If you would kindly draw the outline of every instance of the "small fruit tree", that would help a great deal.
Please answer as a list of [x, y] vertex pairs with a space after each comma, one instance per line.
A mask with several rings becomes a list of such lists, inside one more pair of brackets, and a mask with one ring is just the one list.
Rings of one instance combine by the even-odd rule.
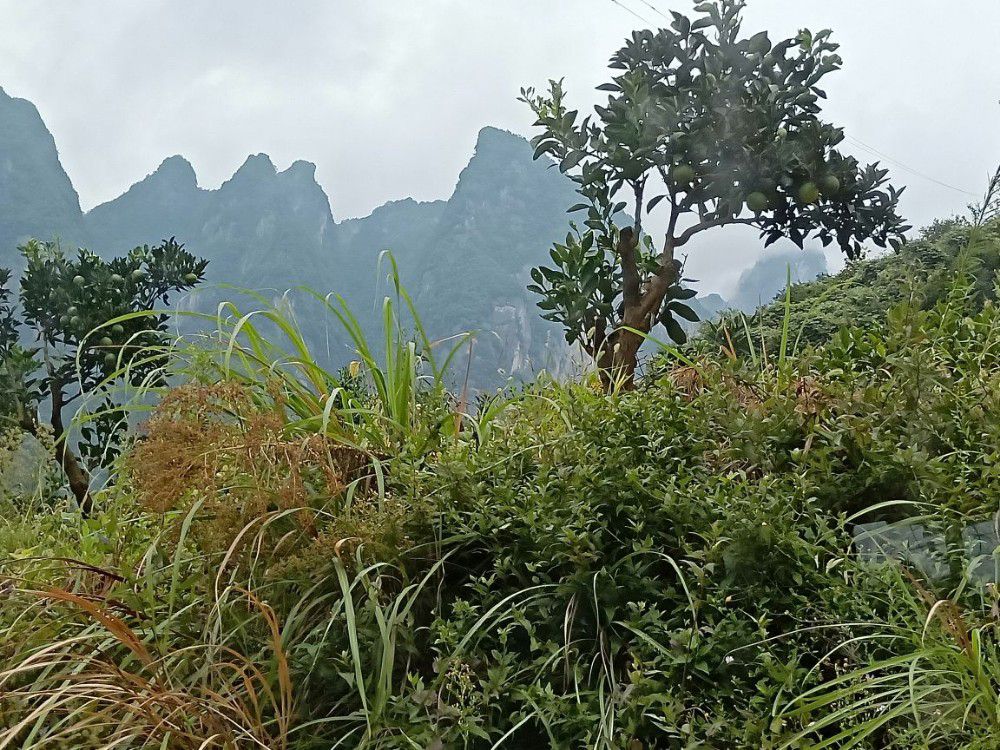
[[[168, 316], [154, 312], [167, 306], [171, 293], [193, 288], [203, 277], [208, 262], [197, 258], [172, 239], [152, 248], [144, 246], [108, 261], [82, 248], [71, 258], [56, 245], [32, 240], [20, 249], [27, 263], [20, 281], [19, 305], [11, 298], [9, 271], [0, 269], [0, 377], [3, 388], [0, 410], [27, 432], [37, 435], [44, 416], [48, 416], [55, 447], [55, 456], [65, 472], [72, 491], [83, 509], [89, 509], [90, 469], [115, 454], [104, 449], [125, 425], [115, 400], [113, 385], [155, 383], [163, 363]], [[82, 395], [100, 387], [107, 398], [99, 418], [81, 428], [85, 455], [78, 456], [67, 433], [66, 412]]]
[[[842, 64], [828, 30], [815, 34], [803, 29], [796, 37], [772, 43], [766, 32], [741, 36], [741, 1], [720, 0], [697, 5], [695, 19], [674, 12], [670, 29], [637, 31], [611, 59], [612, 79], [598, 88], [609, 93], [607, 103], [585, 118], [566, 106], [561, 82], [552, 81], [547, 95], [521, 91], [543, 131], [533, 139], [535, 158], [550, 154], [576, 183], [584, 201], [568, 210], [586, 211], [585, 230], [576, 228], [550, 251], [554, 267], [533, 268], [531, 289], [543, 297], [539, 303], [546, 318], [563, 324], [568, 342], [579, 342], [598, 365], [606, 384], [632, 382], [643, 337], [659, 322], [677, 342], [686, 338], [675, 316], [694, 321], [698, 316], [684, 302], [696, 293], [683, 287], [678, 251], [703, 231], [738, 223], [758, 228], [766, 246], [784, 237], [800, 246], [811, 235], [827, 245], [835, 240], [849, 259], [860, 256], [864, 241], [897, 248], [908, 228], [896, 212], [900, 191], [887, 184], [887, 171], [875, 165], [863, 166], [834, 148], [845, 138], [841, 129], [820, 120], [821, 80]], [[664, 212], [665, 236], [661, 243], [643, 233], [644, 220], [656, 209]], [[617, 226], [627, 207], [635, 213], [632, 227]]]

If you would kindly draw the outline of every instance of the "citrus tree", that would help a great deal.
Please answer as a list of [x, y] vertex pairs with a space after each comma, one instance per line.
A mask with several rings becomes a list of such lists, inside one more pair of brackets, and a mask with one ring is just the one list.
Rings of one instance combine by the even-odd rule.
[[[115, 454], [105, 449], [125, 425], [120, 414], [115, 415], [114, 385], [156, 382], [163, 361], [162, 346], [166, 341], [168, 316], [154, 312], [169, 304], [171, 294], [191, 288], [202, 280], [207, 265], [171, 238], [154, 247], [138, 247], [123, 256], [106, 260], [83, 248], [70, 257], [56, 244], [31, 241], [20, 248], [27, 264], [19, 282], [19, 299], [14, 301], [10, 288], [11, 272], [0, 269], [0, 376], [3, 387], [0, 409], [24, 431], [37, 435], [48, 417], [57, 458], [81, 507], [89, 509], [89, 470]], [[77, 451], [67, 435], [67, 415], [82, 395], [100, 388], [106, 395], [101, 418], [83, 425]]]
[[[827, 245], [835, 241], [850, 259], [861, 255], [865, 241], [897, 248], [908, 228], [896, 212], [900, 192], [887, 183], [887, 171], [875, 165], [864, 166], [835, 148], [844, 139], [843, 130], [821, 120], [822, 79], [842, 65], [829, 31], [808, 32], [773, 43], [765, 31], [746, 37], [741, 31], [743, 1], [720, 0], [697, 5], [694, 19], [675, 12], [670, 29], [636, 31], [610, 60], [611, 80], [598, 88], [609, 93], [607, 102], [585, 117], [567, 107], [561, 82], [551, 81], [546, 95], [523, 89], [522, 98], [536, 114], [535, 159], [549, 154], [578, 185], [583, 201], [568, 210], [586, 212], [586, 220], [551, 250], [552, 267], [534, 268], [530, 289], [539, 294], [544, 317], [562, 324], [569, 343], [579, 342], [598, 365], [606, 383], [632, 384], [641, 342], [654, 325], [661, 322], [674, 340], [683, 342], [685, 335], [676, 317], [697, 321], [696, 313], [684, 301], [696, 293], [683, 287], [679, 251], [702, 232], [738, 223], [758, 228], [765, 246], [786, 237], [801, 247], [810, 236]], [[664, 213], [665, 236], [656, 242], [642, 230], [648, 215], [656, 210]], [[627, 207], [635, 216], [623, 227]]]

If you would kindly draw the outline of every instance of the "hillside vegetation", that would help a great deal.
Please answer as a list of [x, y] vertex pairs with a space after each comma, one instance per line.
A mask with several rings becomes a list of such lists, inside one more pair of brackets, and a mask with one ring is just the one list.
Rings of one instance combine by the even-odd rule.
[[[542, 382], [471, 408], [441, 386], [445, 352], [408, 340], [394, 323], [406, 294], [388, 308], [386, 350], [375, 353], [358, 337], [359, 362], [338, 378], [314, 365], [293, 327], [269, 342], [251, 325], [178, 344], [170, 367], [186, 383], [165, 393], [85, 518], [49, 473], [3, 501], [0, 623], [0, 743], [17, 747], [607, 747], [988, 747], [997, 729], [997, 633], [994, 589], [973, 585], [962, 529], [993, 516], [997, 506], [1000, 311], [983, 294], [983, 272], [1000, 254], [996, 232], [955, 225], [928, 235], [911, 250], [852, 269], [840, 282], [863, 299], [869, 272], [888, 282], [960, 235], [967, 240], [933, 302], [899, 292], [900, 305], [799, 354], [703, 355], [668, 362], [634, 391], [606, 395], [596, 381]], [[880, 520], [941, 530], [940, 576], [858, 558], [851, 550], [856, 523]], [[328, 313], [356, 332], [348, 310], [332, 304]], [[259, 317], [286, 324], [275, 311], [262, 308]]]
[[[1000, 265], [994, 246], [1000, 239], [1000, 222], [993, 221], [977, 229], [964, 219], [941, 220], [923, 231], [918, 239], [905, 245], [899, 252], [851, 263], [839, 274], [791, 285], [787, 315], [784, 291], [776, 299], [745, 318], [753, 335], [754, 346], [762, 346], [771, 351], [778, 351], [786, 318], [792, 343], [802, 346], [824, 344], [844, 326], [874, 327], [882, 323], [886, 308], [907, 301], [921, 309], [932, 307], [949, 293], [956, 274], [969, 274], [972, 280], [971, 292], [977, 305], [995, 298], [995, 277]], [[702, 337], [721, 345], [734, 345], [745, 354], [749, 347], [742, 315], [733, 314], [701, 327]], [[969, 249], [970, 234], [976, 231], [983, 239]], [[772, 269], [781, 274], [785, 269]]]
[[[829, 30], [776, 40], [742, 31], [743, 0], [698, 3], [694, 19], [674, 12], [669, 28], [635, 31], [611, 60], [606, 103], [581, 120], [554, 79], [547, 93], [521, 92], [537, 119], [534, 157], [554, 156], [560, 169], [520, 159], [527, 143], [489, 130], [448, 202], [390, 204], [368, 219], [336, 224], [305, 162], [278, 173], [265, 155], [253, 158], [217, 192], [198, 189], [191, 168], [177, 159], [97, 214], [125, 240], [140, 217], [195, 223], [205, 239], [226, 239], [228, 269], [294, 275], [275, 244], [284, 237], [314, 260], [315, 291], [243, 293], [199, 309], [208, 260], [172, 240], [109, 259], [31, 239], [22, 248], [24, 274], [0, 277], [0, 674], [0, 750], [246, 750], [593, 748], [597, 750], [997, 748], [1000, 728], [1000, 171], [969, 218], [938, 223], [905, 247], [906, 225], [889, 171], [840, 151], [845, 133], [822, 118], [820, 80], [842, 65]], [[698, 234], [735, 225], [756, 227], [762, 243], [836, 244], [851, 263], [843, 274], [793, 286], [753, 318], [731, 313], [690, 343], [684, 326], [721, 301], [696, 298], [683, 275], [682, 248]], [[564, 341], [594, 365], [572, 377], [539, 371], [534, 379], [482, 396], [469, 384], [499, 361], [533, 373], [548, 335], [538, 316], [561, 326]], [[411, 235], [397, 256], [382, 254], [377, 290], [338, 267], [339, 296], [318, 253], [335, 229], [354, 249]], [[539, 267], [536, 252], [549, 238], [549, 211], [571, 201], [562, 172], [576, 184], [582, 215]], [[641, 226], [659, 203], [668, 227], [655, 241]], [[75, 194], [59, 167], [49, 187], [76, 211]], [[37, 127], [34, 109], [0, 96], [0, 108]], [[470, 330], [484, 321], [514, 333], [506, 340]], [[54, 163], [52, 138], [24, 154]], [[188, 295], [185, 312], [164, 312], [178, 294]], [[0, 174], [22, 199], [28, 182]], [[0, 219], [0, 231], [24, 232], [24, 225]], [[434, 246], [436, 266], [412, 250]], [[861, 261], [872, 244], [888, 254]], [[352, 353], [339, 368], [333, 349]]]

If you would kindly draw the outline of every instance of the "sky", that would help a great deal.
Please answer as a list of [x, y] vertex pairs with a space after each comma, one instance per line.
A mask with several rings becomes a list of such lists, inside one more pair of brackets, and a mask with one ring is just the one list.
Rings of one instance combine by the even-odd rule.
[[[607, 59], [633, 28], [665, 25], [669, 9], [690, 12], [694, 3], [682, 0], [281, 0], [0, 0], [0, 84], [10, 94], [34, 101], [57, 141], [62, 161], [87, 209], [118, 195], [174, 153], [192, 161], [203, 187], [218, 187], [251, 153], [268, 152], [280, 169], [297, 159], [313, 161], [337, 219], [365, 215], [386, 201], [408, 196], [423, 200], [447, 197], [472, 153], [479, 128], [489, 124], [530, 136], [532, 116], [517, 99], [520, 86], [544, 87], [548, 78], [564, 78], [572, 104], [584, 110], [602, 99], [595, 87], [608, 78]], [[793, 34], [800, 28], [832, 28], [846, 65], [828, 79], [825, 118], [847, 129], [846, 148], [863, 161], [883, 160], [898, 184], [908, 186], [901, 208], [916, 227], [959, 212], [982, 191], [987, 173], [1000, 162], [1000, 0], [748, 0], [744, 30], [769, 29], [772, 39]], [[724, 291], [754, 258], [755, 233], [724, 229], [691, 248], [688, 267], [712, 289]]]

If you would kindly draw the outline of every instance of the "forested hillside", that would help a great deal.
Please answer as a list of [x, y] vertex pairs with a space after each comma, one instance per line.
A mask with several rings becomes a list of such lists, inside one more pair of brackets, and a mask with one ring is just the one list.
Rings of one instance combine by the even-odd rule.
[[[218, 190], [200, 188], [193, 167], [182, 156], [173, 156], [119, 197], [84, 214], [72, 184], [60, 165], [54, 141], [31, 102], [0, 95], [0, 264], [18, 268], [17, 245], [29, 238], [59, 239], [65, 247], [85, 246], [106, 257], [172, 237], [210, 261], [208, 281], [265, 292], [271, 298], [303, 285], [320, 294], [341, 293], [358, 312], [362, 325], [370, 334], [378, 325], [388, 263], [378, 263], [382, 251], [392, 251], [423, 314], [431, 338], [445, 338], [467, 331], [479, 331], [469, 364], [471, 385], [486, 388], [504, 383], [511, 376], [522, 380], [547, 367], [557, 371], [567, 365], [567, 350], [556, 329], [534, 314], [534, 298], [526, 289], [529, 267], [544, 255], [547, 244], [566, 233], [566, 207], [573, 197], [573, 185], [546, 163], [531, 160], [531, 148], [523, 138], [491, 127], [481, 130], [474, 153], [449, 199], [424, 203], [407, 200], [391, 202], [364, 218], [335, 222], [327, 196], [315, 179], [315, 166], [302, 160], [279, 172], [265, 153], [252, 156]], [[330, 366], [346, 364], [352, 354], [348, 340], [312, 323], [318, 312], [306, 293], [291, 295], [307, 337], [328, 351]], [[215, 290], [210, 283], [185, 301], [186, 306], [210, 312], [235, 292]]]
[[55, 142], [45, 126], [36, 108], [29, 101], [11, 97], [0, 87], [0, 265], [11, 267], [19, 264], [15, 247], [19, 242], [39, 234], [64, 237], [77, 244], [87, 239], [78, 196], [59, 161]]
[[[905, 301], [925, 309], [932, 307], [946, 295], [955, 276], [961, 273], [970, 273], [973, 279], [972, 291], [978, 304], [996, 299], [996, 275], [1000, 267], [1000, 222], [992, 221], [977, 229], [964, 218], [936, 222], [898, 252], [855, 262], [836, 275], [792, 285], [787, 306], [784, 294], [750, 315], [747, 320], [753, 343], [749, 344], [744, 324], [738, 315], [730, 315], [717, 322], [704, 325], [701, 329], [703, 337], [720, 345], [732, 344], [745, 353], [750, 346], [763, 346], [773, 352], [779, 349], [783, 332], [787, 332], [790, 344], [794, 346], [820, 345], [828, 342], [839, 329], [853, 326], [874, 327], [881, 323], [888, 308]], [[970, 248], [969, 241], [973, 233], [977, 238]]]

